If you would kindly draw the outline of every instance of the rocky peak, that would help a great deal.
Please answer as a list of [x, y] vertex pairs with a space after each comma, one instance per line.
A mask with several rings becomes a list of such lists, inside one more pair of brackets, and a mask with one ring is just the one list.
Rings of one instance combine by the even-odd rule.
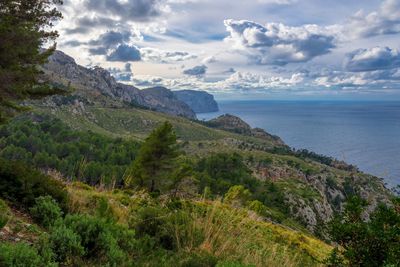
[[[99, 95], [105, 96], [105, 103], [109, 97], [114, 101], [124, 102], [149, 108], [161, 112], [173, 115], [187, 117], [191, 119], [196, 119], [194, 111], [186, 104], [175, 96], [169, 89], [162, 87], [157, 87], [141, 90], [133, 86], [117, 82], [110, 72], [100, 67], [86, 68], [77, 64], [73, 58], [60, 51], [56, 51], [49, 58], [49, 62], [42, 67], [45, 73], [45, 79], [51, 82], [68, 86], [72, 86], [75, 90], [73, 94], [88, 98], [96, 102]], [[105, 105], [103, 100], [102, 105]]]
[[174, 91], [175, 96], [180, 100], [186, 103], [191, 109], [197, 113], [215, 112], [219, 110], [218, 104], [217, 103], [214, 98], [214, 96], [204, 91], [188, 90], [181, 90], [179, 91]]

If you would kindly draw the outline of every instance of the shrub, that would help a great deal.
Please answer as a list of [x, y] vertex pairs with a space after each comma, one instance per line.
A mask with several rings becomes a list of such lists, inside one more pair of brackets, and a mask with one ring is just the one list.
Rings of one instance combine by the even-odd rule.
[[31, 214], [36, 221], [43, 226], [47, 228], [53, 225], [59, 219], [60, 219], [63, 213], [60, 208], [56, 202], [52, 197], [48, 196], [42, 196], [35, 199], [36, 204], [30, 210]]
[[172, 248], [173, 237], [165, 235], [165, 227], [167, 212], [164, 208], [149, 206], [140, 208], [137, 212], [137, 215], [133, 222], [131, 220], [130, 224], [134, 227], [138, 237], [145, 237], [146, 235], [153, 238], [158, 244], [162, 243], [164, 247], [168, 248]]
[[249, 200], [251, 196], [251, 194], [249, 190], [245, 188], [241, 185], [235, 185], [237, 186], [232, 186], [225, 195], [224, 198], [224, 202], [231, 204], [235, 206], [242, 206], [246, 204]]
[[48, 176], [43, 174], [20, 162], [8, 161], [0, 158], [0, 196], [13, 202], [20, 205], [25, 208], [31, 208], [35, 203], [35, 198], [42, 196], [49, 195], [58, 202], [63, 210], [67, 210], [67, 193], [62, 183]]
[[25, 243], [19, 243], [13, 244], [5, 243], [1, 244], [0, 242], [0, 266], [5, 267], [15, 267], [22, 266], [20, 267], [31, 266], [42, 266], [42, 261], [39, 255], [37, 250], [33, 247], [32, 247]]
[[119, 265], [126, 262], [128, 259], [127, 251], [131, 252], [136, 250], [136, 242], [134, 234], [134, 231], [128, 229], [123, 226], [113, 223], [102, 218], [86, 215], [67, 215], [64, 220], [66, 227], [70, 229], [80, 237], [82, 245], [85, 251], [85, 258], [108, 262], [112, 265]]
[[67, 228], [64, 224], [60, 223], [60, 224], [53, 228], [50, 234], [49, 238], [49, 242], [50, 246], [56, 255], [57, 260], [61, 262], [67, 262], [73, 257], [78, 257], [84, 255], [84, 249], [81, 245], [81, 240], [79, 235], [75, 234], [72, 230]]
[[7, 223], [9, 219], [9, 209], [7, 205], [4, 201], [0, 199], [0, 229], [2, 229]]

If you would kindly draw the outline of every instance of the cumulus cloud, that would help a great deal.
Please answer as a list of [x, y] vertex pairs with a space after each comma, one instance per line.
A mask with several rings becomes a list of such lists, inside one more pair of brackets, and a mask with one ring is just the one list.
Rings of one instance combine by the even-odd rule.
[[191, 76], [202, 76], [206, 74], [207, 70], [207, 66], [203, 65], [199, 65], [192, 68], [186, 69], [183, 72], [183, 74]]
[[140, 51], [137, 47], [123, 44], [121, 45], [120, 45], [114, 50], [109, 54], [105, 58], [109, 61], [118, 61], [122, 62], [133, 61], [139, 61], [141, 60], [141, 56]]
[[399, 68], [400, 66], [400, 53], [398, 50], [387, 47], [375, 47], [368, 49], [359, 49], [354, 51], [350, 53], [346, 56], [345, 65], [346, 70], [353, 72], [372, 71], [377, 70]]
[[347, 35], [355, 37], [369, 37], [379, 35], [391, 34], [395, 34], [400, 33], [400, 1], [396, 0], [386, 0], [382, 2], [379, 10], [366, 14], [363, 10], [361, 10], [352, 16], [349, 20], [344, 26], [344, 31]]
[[108, 68], [108, 70], [117, 81], [127, 82], [131, 81], [133, 76], [131, 63], [126, 63], [123, 69], [117, 68]]
[[215, 56], [207, 56], [209, 57], [205, 57], [202, 61], [203, 64], [211, 64], [217, 62], [217, 60]]
[[255, 22], [244, 20], [234, 20], [230, 19], [224, 21], [227, 31], [231, 34], [226, 40], [232, 43], [234, 48], [244, 53], [256, 63], [264, 65], [285, 65], [289, 63], [302, 62], [306, 62], [316, 57], [329, 53], [335, 46], [335, 38], [333, 34], [329, 34], [329, 30], [315, 25], [306, 25], [299, 27], [290, 27], [280, 23], [269, 23], [262, 25]]
[[158, 49], [152, 48], [141, 48], [140, 50], [142, 57], [143, 61], [148, 61], [160, 63], [167, 63], [184, 61], [197, 58], [197, 56], [189, 53], [188, 52], [176, 51], [166, 51]]

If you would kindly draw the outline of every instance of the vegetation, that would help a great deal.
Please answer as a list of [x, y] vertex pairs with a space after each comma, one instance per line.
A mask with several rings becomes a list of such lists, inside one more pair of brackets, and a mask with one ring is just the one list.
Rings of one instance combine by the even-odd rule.
[[58, 35], [57, 32], [51, 29], [55, 20], [61, 19], [61, 13], [56, 10], [55, 5], [62, 4], [62, 0], [2, 0], [0, 4], [0, 41], [0, 124], [6, 120], [18, 110], [24, 109], [13, 101], [22, 99], [40, 97], [54, 93], [59, 91], [51, 88], [49, 85], [39, 82], [39, 76], [40, 72], [37, 66], [45, 63], [48, 57], [55, 50], [55, 44], [43, 52], [42, 46], [49, 42], [53, 42]]
[[10, 214], [9, 209], [7, 205], [4, 201], [0, 199], [0, 230], [6, 225], [9, 220], [9, 218]]
[[380, 205], [370, 216], [369, 220], [364, 219], [366, 202], [357, 196], [352, 196], [346, 204], [344, 213], [336, 217], [330, 224], [330, 234], [333, 241], [337, 242], [340, 246], [333, 251], [327, 262], [329, 266], [400, 266], [400, 261], [399, 255], [400, 251], [400, 225], [399, 200], [395, 200], [395, 207], [389, 207], [385, 205]]
[[178, 155], [178, 151], [176, 145], [176, 136], [173, 130], [172, 125], [168, 122], [164, 122], [161, 126], [154, 130], [145, 141], [141, 147], [137, 156], [131, 167], [131, 169], [126, 180], [126, 185], [135, 184], [147, 188], [150, 192], [154, 192], [155, 190], [160, 191], [164, 183], [170, 178], [173, 171], [177, 168], [176, 159]]
[[134, 141], [119, 139], [114, 139], [90, 132], [83, 132], [75, 131], [59, 120], [46, 116], [39, 116], [23, 116], [18, 118], [7, 124], [0, 127], [0, 156], [10, 160], [18, 160], [33, 165], [43, 170], [56, 170], [71, 180], [79, 180], [93, 185], [102, 183], [106, 185], [122, 185], [122, 180], [124, 173], [135, 157], [139, 148], [139, 143]]
[[41, 196], [35, 199], [36, 204], [30, 209], [30, 212], [32, 216], [38, 223], [47, 228], [54, 225], [57, 220], [61, 219], [63, 213], [60, 208], [57, 204], [54, 199], [49, 196]]
[[52, 197], [61, 205], [62, 209], [66, 209], [67, 205], [67, 193], [64, 186], [61, 182], [39, 172], [20, 162], [11, 162], [0, 158], [0, 197], [8, 200], [25, 209], [33, 207], [35, 203], [35, 199], [38, 197], [48, 195]]

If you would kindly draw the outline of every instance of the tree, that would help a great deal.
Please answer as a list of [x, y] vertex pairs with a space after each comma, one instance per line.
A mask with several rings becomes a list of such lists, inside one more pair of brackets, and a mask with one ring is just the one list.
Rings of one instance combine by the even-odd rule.
[[[38, 66], [44, 64], [49, 56], [55, 49], [56, 45], [54, 42], [58, 35], [57, 31], [51, 30], [53, 23], [62, 17], [61, 13], [56, 9], [56, 5], [62, 4], [62, 0], [2, 0], [0, 3], [0, 105], [0, 123], [5, 121], [16, 112], [25, 109], [14, 102], [28, 98], [34, 98], [41, 97], [61, 91], [51, 88], [48, 84], [39, 81], [39, 74], [41, 73]], [[50, 48], [45, 50], [42, 47], [50, 43]]]
[[156, 190], [160, 190], [161, 186], [168, 180], [176, 167], [176, 160], [179, 154], [176, 144], [176, 136], [173, 130], [173, 126], [168, 121], [165, 122], [148, 136], [142, 145], [136, 158], [132, 164], [125, 182], [128, 186], [133, 183], [146, 188], [152, 193]]
[[328, 260], [328, 266], [400, 266], [400, 259], [398, 256], [400, 252], [400, 214], [394, 201], [395, 207], [390, 207], [383, 205], [378, 206], [376, 210], [371, 214], [369, 220], [364, 220], [362, 215], [366, 206], [366, 202], [357, 196], [353, 196], [346, 204], [344, 213], [335, 217], [329, 225], [329, 230], [332, 240], [338, 243], [340, 247], [335, 249]]

